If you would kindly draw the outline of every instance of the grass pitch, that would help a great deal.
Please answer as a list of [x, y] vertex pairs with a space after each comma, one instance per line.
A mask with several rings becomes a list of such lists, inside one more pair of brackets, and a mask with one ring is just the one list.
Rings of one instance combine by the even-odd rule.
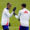
[[[16, 9], [16, 11], [15, 11], [18, 14], [18, 12], [21, 9], [21, 5], [22, 3], [26, 3], [27, 7], [26, 8], [30, 10], [30, 0], [0, 0], [0, 30], [2, 30], [2, 26], [1, 26], [1, 16], [2, 16], [2, 12], [4, 8], [5, 8], [7, 3], [10, 2], [12, 5], [11, 9], [10, 9], [10, 14], [15, 6], [16, 6], [17, 9]], [[14, 15], [10, 19], [11, 26], [9, 27], [9, 30], [19, 30], [20, 22], [18, 21], [18, 19], [15, 18]], [[29, 30], [30, 30], [30, 26], [29, 26]], [[30, 24], [29, 24], [30, 25]]]

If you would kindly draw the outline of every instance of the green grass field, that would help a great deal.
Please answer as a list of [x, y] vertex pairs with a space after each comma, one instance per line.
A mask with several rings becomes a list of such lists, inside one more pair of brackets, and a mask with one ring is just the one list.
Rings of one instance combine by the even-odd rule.
[[[21, 8], [21, 4], [24, 3], [26, 3], [27, 7], [26, 8], [30, 10], [30, 0], [0, 0], [0, 30], [2, 30], [1, 21], [2, 12], [3, 10], [6, 6], [6, 5], [8, 2], [12, 4], [12, 6], [10, 10], [10, 14], [15, 6], [17, 7], [15, 8], [17, 8], [15, 12], [18, 14], [18, 12]], [[10, 18], [11, 27], [10, 25], [9, 30], [19, 30], [20, 22], [19, 23], [18, 19], [15, 18], [14, 15]], [[29, 30], [30, 30], [30, 26], [29, 25]]]

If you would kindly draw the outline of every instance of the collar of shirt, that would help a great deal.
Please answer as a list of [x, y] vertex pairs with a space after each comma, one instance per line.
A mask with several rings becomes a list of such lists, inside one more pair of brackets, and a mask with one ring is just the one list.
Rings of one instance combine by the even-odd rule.
[[10, 10], [8, 8], [5, 9]]
[[4, 11], [9, 11], [9, 9], [8, 8], [4, 8]]
[[27, 8], [22, 8], [25, 9]]
[[23, 10], [25, 9], [27, 8], [23, 8]]

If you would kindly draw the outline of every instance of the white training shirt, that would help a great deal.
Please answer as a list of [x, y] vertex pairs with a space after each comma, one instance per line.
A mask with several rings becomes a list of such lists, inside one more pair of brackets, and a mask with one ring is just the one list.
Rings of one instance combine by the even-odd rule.
[[1, 25], [8, 25], [9, 23], [9, 16], [10, 18], [13, 14], [13, 12], [10, 14], [8, 9], [6, 8], [5, 7], [2, 14]]
[[20, 19], [20, 24], [23, 26], [29, 26], [29, 22], [30, 12], [25, 8], [23, 8], [23, 9], [19, 11], [18, 16], [16, 14], [15, 17]]

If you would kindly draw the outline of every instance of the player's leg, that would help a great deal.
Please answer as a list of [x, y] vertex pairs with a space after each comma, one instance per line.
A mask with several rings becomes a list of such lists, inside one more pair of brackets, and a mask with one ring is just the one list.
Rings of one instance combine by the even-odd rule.
[[20, 25], [19, 30], [23, 30], [23, 27], [21, 26]]
[[25, 30], [29, 30], [29, 27], [25, 27]]
[[2, 26], [3, 28], [3, 30], [9, 30], [9, 27], [6, 25]]
[[6, 29], [4, 30], [8, 30], [10, 29]]
[[20, 26], [19, 29], [20, 30]]
[[20, 27], [21, 29], [19, 30], [23, 29], [21, 30], [29, 30], [29, 27], [22, 26]]
[[3, 29], [4, 30], [4, 24], [2, 27]]

